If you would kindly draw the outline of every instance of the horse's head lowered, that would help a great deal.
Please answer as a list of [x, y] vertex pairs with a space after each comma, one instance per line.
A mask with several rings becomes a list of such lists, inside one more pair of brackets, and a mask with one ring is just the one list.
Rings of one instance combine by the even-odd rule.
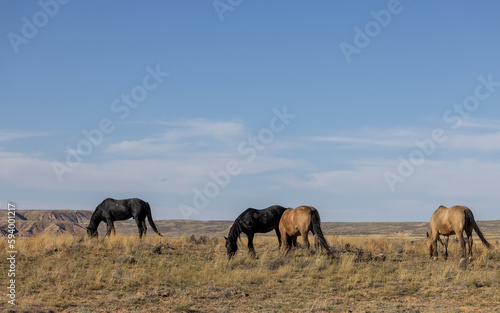
[[233, 257], [237, 251], [238, 247], [237, 244], [237, 240], [233, 240], [230, 238], [224, 237], [226, 241], [226, 244], [227, 254], [229, 258]]
[[89, 237], [97, 237], [98, 235], [97, 228], [94, 229], [94, 228], [87, 227], [86, 230], [87, 228], [87, 233]]

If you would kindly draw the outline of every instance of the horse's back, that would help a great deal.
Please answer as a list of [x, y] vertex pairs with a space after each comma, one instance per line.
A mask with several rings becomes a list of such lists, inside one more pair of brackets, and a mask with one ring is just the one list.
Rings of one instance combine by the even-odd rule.
[[273, 212], [275, 214], [279, 214], [277, 215], [281, 216], [287, 208], [284, 207], [279, 205], [273, 205], [263, 210], [268, 210]]
[[313, 214], [317, 214], [317, 210], [314, 207], [310, 206], [300, 206], [294, 209], [294, 214], [297, 216], [302, 216], [302, 218], [306, 218], [308, 217], [310, 218]]
[[470, 210], [469, 207], [456, 205], [451, 207], [440, 206], [434, 213], [431, 219], [438, 220], [442, 220], [446, 219], [455, 218], [458, 216], [465, 216], [465, 211]]
[[449, 214], [449, 219], [458, 229], [458, 227], [463, 228], [466, 224], [466, 211], [470, 211], [469, 207], [463, 206], [457, 206], [459, 205], [450, 207]]
[[451, 214], [466, 214], [464, 213], [466, 210], [470, 210], [469, 208], [465, 206], [456, 205], [451, 207], [450, 206], [449, 210]]
[[137, 198], [120, 199], [106, 198], [102, 203], [102, 209], [104, 214], [107, 215], [114, 220], [125, 220], [131, 218], [138, 218], [142, 219], [146, 217], [149, 206], [144, 200]]
[[243, 232], [248, 232], [255, 233], [253, 232], [263, 233], [268, 232], [276, 228], [284, 211], [287, 210], [283, 207], [278, 205], [273, 206], [259, 210], [260, 209], [249, 208], [240, 214], [235, 221], [241, 226]]
[[464, 206], [457, 205], [450, 207], [440, 206], [434, 213], [431, 218], [430, 227], [432, 231], [436, 231], [444, 235], [448, 235], [453, 234], [461, 230], [464, 226], [466, 222], [466, 216], [465, 212], [471, 210]]
[[312, 227], [312, 215], [317, 213], [317, 211], [314, 207], [308, 206], [300, 206], [294, 209], [287, 209], [283, 214], [280, 223], [280, 228], [285, 229], [289, 235], [294, 235], [300, 232], [300, 233], [309, 231]]

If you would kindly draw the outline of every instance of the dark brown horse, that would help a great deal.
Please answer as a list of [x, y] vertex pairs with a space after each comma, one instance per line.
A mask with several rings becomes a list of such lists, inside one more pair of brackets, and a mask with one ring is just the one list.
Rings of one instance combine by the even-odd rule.
[[468, 208], [464, 206], [453, 206], [449, 208], [441, 205], [432, 215], [430, 223], [430, 229], [427, 235], [427, 245], [429, 256], [437, 259], [438, 255], [437, 248], [437, 240], [441, 241], [439, 236], [441, 235], [446, 237], [444, 244], [444, 252], [443, 256], [446, 261], [449, 252], [447, 251], [449, 238], [450, 235], [456, 234], [462, 250], [462, 258], [460, 262], [464, 265], [466, 264], [466, 244], [463, 235], [464, 229], [467, 237], [469, 258], [472, 258], [472, 247], [473, 243], [472, 234], [473, 229], [479, 237], [483, 244], [490, 250], [492, 246], [488, 243], [475, 221], [472, 211]]
[[279, 245], [281, 245], [280, 236], [278, 225], [281, 217], [286, 208], [278, 205], [275, 205], [261, 210], [249, 208], [239, 215], [234, 222], [229, 231], [228, 238], [224, 237], [226, 241], [226, 245], [228, 257], [231, 258], [236, 252], [238, 248], [237, 241], [241, 233], [245, 233], [248, 238], [248, 248], [251, 255], [255, 258], [255, 252], [253, 244], [253, 240], [255, 233], [266, 233], [275, 230], [278, 239]]
[[98, 235], [97, 230], [99, 225], [103, 220], [107, 225], [107, 236], [115, 233], [114, 225], [114, 221], [134, 218], [137, 224], [139, 231], [139, 237], [146, 236], [147, 230], [145, 220], [147, 216], [149, 223], [153, 230], [160, 236], [162, 236], [157, 229], [152, 218], [150, 205], [146, 202], [140, 199], [135, 198], [131, 199], [117, 200], [108, 197], [97, 206], [90, 220], [89, 226], [87, 228], [87, 232], [89, 236], [93, 237]]
[[300, 206], [294, 209], [288, 208], [283, 214], [279, 224], [279, 228], [282, 242], [281, 247], [284, 252], [288, 252], [296, 241], [297, 236], [302, 236], [307, 251], [309, 252], [310, 244], [308, 238], [309, 231], [313, 233], [315, 240], [315, 246], [317, 250], [320, 245], [325, 249], [330, 256], [334, 256], [322, 232], [320, 225], [320, 217], [318, 212], [314, 207], [308, 206]]

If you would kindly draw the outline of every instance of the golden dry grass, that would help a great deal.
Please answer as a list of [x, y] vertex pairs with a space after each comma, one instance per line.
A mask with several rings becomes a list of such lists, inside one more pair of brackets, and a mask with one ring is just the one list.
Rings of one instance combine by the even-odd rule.
[[[463, 271], [459, 266], [458, 243], [450, 242], [450, 259], [433, 261], [427, 257], [424, 241], [412, 238], [372, 236], [359, 237], [341, 236], [327, 236], [327, 240], [336, 247], [349, 248], [339, 258], [332, 260], [320, 253], [309, 255], [300, 247], [284, 257], [278, 250], [276, 237], [270, 236], [256, 236], [255, 243], [258, 259], [250, 258], [244, 246], [246, 239], [242, 239], [238, 253], [230, 262], [226, 258], [223, 238], [195, 237], [161, 238], [153, 234], [141, 241], [134, 235], [95, 239], [65, 235], [55, 236], [40, 236], [18, 239], [16, 245], [18, 252], [16, 280], [17, 304], [14, 308], [2, 300], [2, 309], [23, 312], [41, 311], [70, 312], [334, 312], [498, 312], [500, 305], [500, 254], [498, 250], [487, 251], [477, 240], [475, 246], [475, 260]], [[7, 263], [3, 261], [0, 266], [2, 276], [1, 287], [5, 291]], [[0, 240], [3, 260], [7, 257], [6, 240]]]

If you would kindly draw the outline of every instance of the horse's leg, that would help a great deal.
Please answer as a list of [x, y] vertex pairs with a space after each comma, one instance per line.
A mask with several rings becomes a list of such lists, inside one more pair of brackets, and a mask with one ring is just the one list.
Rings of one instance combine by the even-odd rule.
[[281, 233], [281, 242], [280, 249], [283, 254], [286, 254], [288, 251], [288, 245], [290, 241], [290, 240], [289, 236], [285, 233]]
[[106, 236], [110, 237], [112, 232], [114, 236], [115, 234], [116, 233], [114, 228], [114, 224], [112, 220], [108, 220], [106, 221], [107, 225], [107, 232]]
[[145, 237], [147, 234], [147, 228], [145, 218], [142, 222], [143, 230], [143, 236]]
[[432, 243], [433, 247], [433, 258], [436, 259], [438, 258], [437, 244], [438, 238], [439, 240], [439, 235], [437, 235], [436, 238], [434, 238]]
[[443, 256], [444, 260], [447, 260], [448, 256], [448, 250], [449, 236], [446, 236], [445, 240], [443, 244], [444, 248], [444, 252]]
[[287, 239], [287, 248], [290, 252], [293, 249], [297, 247], [297, 236], [288, 236]]
[[280, 237], [281, 241], [280, 246], [280, 250], [282, 253], [286, 254], [287, 250], [288, 238], [288, 236], [285, 229], [283, 228], [281, 229], [280, 230]]
[[468, 250], [469, 260], [472, 259], [473, 255], [472, 248], [473, 245], [472, 230], [471, 228], [467, 229], [466, 228], [466, 232], [468, 243]]
[[248, 235], [247, 233], [248, 241], [248, 246], [249, 252], [253, 258], [254, 256], [255, 258], [256, 254], [254, 249], [253, 242], [254, 235], [253, 233], [249, 233]]
[[143, 225], [143, 221], [142, 221], [138, 219], [136, 219], [136, 223], [138, 228], [139, 234], [139, 238], [143, 238], [142, 237], [144, 233], [145, 235]]
[[319, 251], [321, 247], [320, 245], [320, 241], [318, 235], [316, 234], [314, 234], [314, 242], [316, 251]]
[[302, 235], [301, 233], [304, 242], [304, 246], [305, 244], [307, 254], [311, 253], [310, 252], [310, 245], [308, 237], [308, 231], [304, 231], [303, 233], [302, 231]]
[[466, 257], [466, 246], [465, 241], [463, 237], [463, 232], [461, 231], [457, 231], [456, 233], [458, 240], [459, 241], [462, 253], [462, 260], [460, 261], [461, 263], [463, 259], [464, 261]]
[[282, 244], [281, 235], [278, 225], [275, 229], [276, 234], [278, 239], [279, 245], [279, 249], [280, 249]]

